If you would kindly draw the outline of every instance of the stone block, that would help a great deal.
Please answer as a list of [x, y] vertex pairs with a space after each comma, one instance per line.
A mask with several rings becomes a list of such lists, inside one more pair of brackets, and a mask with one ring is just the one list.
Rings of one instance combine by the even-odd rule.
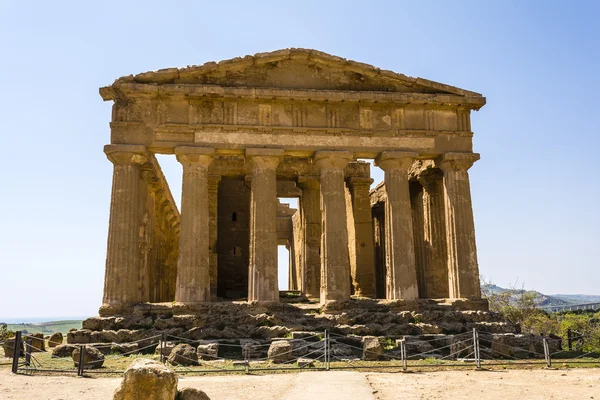
[[363, 359], [367, 361], [374, 361], [379, 360], [383, 353], [383, 348], [378, 338], [376, 337], [368, 336], [363, 338]]
[[197, 353], [198, 359], [207, 360], [214, 360], [218, 358], [219, 344], [217, 341], [200, 341], [197, 348]]
[[291, 344], [287, 341], [283, 340], [279, 340], [271, 343], [268, 352], [268, 358], [271, 362], [276, 363], [282, 363], [290, 361], [293, 359], [293, 348]]
[[168, 362], [172, 365], [183, 365], [181, 366], [198, 365], [198, 357], [197, 352], [195, 348], [189, 344], [182, 343], [175, 346], [168, 357]]
[[177, 400], [210, 400], [209, 396], [206, 393], [199, 389], [193, 388], [184, 388], [180, 390], [179, 390], [177, 394]]
[[52, 349], [52, 357], [61, 358], [65, 357], [69, 357], [71, 356], [73, 352], [77, 347], [76, 345], [68, 344], [63, 344], [57, 346]]
[[55, 347], [62, 344], [64, 339], [62, 333], [58, 332], [56, 332], [52, 334], [48, 340], [48, 345], [50, 348]]
[[177, 395], [177, 386], [178, 378], [168, 367], [156, 361], [147, 359], [137, 359], [128, 367], [124, 374], [123, 380], [114, 393], [113, 400], [135, 400], [139, 399], [156, 400], [174, 400]]
[[[97, 348], [91, 347], [86, 346], [84, 350], [84, 356], [83, 360], [85, 369], [94, 369], [101, 368], [104, 362], [105, 356]], [[73, 352], [71, 356], [76, 368], [79, 364], [81, 348], [78, 345]]]

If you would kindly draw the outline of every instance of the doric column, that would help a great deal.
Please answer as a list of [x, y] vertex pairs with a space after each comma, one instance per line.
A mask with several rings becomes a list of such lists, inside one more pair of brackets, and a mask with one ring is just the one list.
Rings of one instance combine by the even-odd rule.
[[213, 159], [214, 149], [201, 147], [183, 147], [175, 147], [176, 158], [183, 165], [183, 173], [181, 207], [181, 221], [175, 302], [201, 302], [210, 300], [209, 228], [208, 175], [208, 168]]
[[298, 178], [298, 185], [302, 190], [302, 195], [300, 202], [303, 232], [303, 252], [302, 267], [303, 285], [301, 288], [303, 294], [310, 298], [320, 298], [321, 268], [321, 260], [320, 251], [321, 245], [322, 221], [320, 203], [320, 185], [317, 177], [310, 177], [302, 176]]
[[423, 231], [425, 244], [423, 257], [424, 263], [424, 271], [426, 286], [426, 292], [424, 297], [431, 298], [446, 298], [449, 296], [448, 281], [448, 270], [444, 203], [443, 174], [439, 169], [427, 169], [419, 175], [418, 179], [423, 188], [422, 202], [423, 214]]
[[276, 227], [277, 223], [277, 213], [278, 203], [276, 185], [276, 169], [283, 156], [283, 149], [252, 149], [246, 149], [246, 155], [252, 169], [250, 212], [250, 250], [248, 292], [248, 301], [271, 302], [279, 301], [277, 251], [278, 240]]
[[416, 272], [411, 208], [408, 175], [408, 170], [411, 166], [417, 154], [412, 152], [388, 151], [381, 153], [375, 163], [385, 171], [385, 188], [387, 196], [385, 214], [386, 244], [386, 287], [387, 299], [400, 299], [413, 300], [418, 298], [418, 289]]
[[351, 265], [352, 276], [355, 287], [355, 293], [367, 297], [376, 297], [375, 288], [375, 264], [373, 226], [371, 211], [369, 192], [373, 179], [369, 178], [352, 177], [348, 179], [348, 187], [350, 192], [352, 203], [352, 211], [354, 222], [354, 231], [355, 265]]
[[141, 263], [139, 244], [140, 238], [140, 228], [145, 210], [146, 202], [142, 197], [145, 192], [142, 185], [146, 185], [141, 176], [141, 165], [148, 160], [145, 147], [138, 145], [105, 145], [104, 151], [110, 161], [114, 164], [106, 262], [105, 279], [103, 299], [103, 307], [114, 308], [114, 312], [119, 312], [118, 306], [124, 304], [131, 304], [143, 301], [142, 294], [138, 288], [138, 276]]
[[221, 175], [209, 175], [208, 180], [208, 191], [209, 213], [209, 260], [210, 266], [209, 270], [210, 280], [210, 286], [211, 300], [214, 301], [217, 299], [218, 276], [218, 254], [217, 250], [218, 232], [218, 191], [219, 183], [221, 179]]
[[323, 224], [321, 252], [321, 304], [330, 301], [344, 301], [350, 298], [350, 272], [347, 225], [344, 173], [344, 168], [353, 158], [352, 153], [344, 151], [316, 151], [314, 158], [315, 165], [320, 170], [321, 205]]
[[478, 266], [473, 215], [468, 170], [480, 157], [477, 153], [446, 153], [441, 157], [439, 166], [444, 172], [443, 186], [444, 192], [446, 236], [448, 259], [449, 289], [450, 298], [481, 298], [479, 271]]

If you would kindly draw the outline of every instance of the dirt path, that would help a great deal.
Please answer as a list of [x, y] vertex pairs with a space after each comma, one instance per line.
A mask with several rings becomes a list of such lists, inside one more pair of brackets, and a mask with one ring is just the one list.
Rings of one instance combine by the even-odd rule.
[[[549, 399], [600, 399], [600, 369], [546, 370], [476, 371], [448, 371], [417, 373], [369, 373], [338, 371], [249, 376], [241, 375], [193, 377], [186, 376], [179, 379], [179, 387], [194, 387], [202, 389], [214, 400], [262, 399], [269, 400], [330, 399], [359, 400], [391, 400], [400, 398], [415, 399], [448, 399], [457, 400], [478, 398], [510, 400]], [[110, 400], [121, 378], [78, 378], [69, 376], [13, 375], [6, 369], [0, 369], [0, 398], [4, 400], [23, 400], [27, 399], [44, 400]]]

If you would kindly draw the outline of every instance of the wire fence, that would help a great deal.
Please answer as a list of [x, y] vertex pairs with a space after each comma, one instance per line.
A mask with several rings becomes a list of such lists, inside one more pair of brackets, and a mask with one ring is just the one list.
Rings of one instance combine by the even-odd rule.
[[23, 334], [18, 330], [13, 338], [1, 343], [7, 354], [12, 351], [12, 367], [13, 373], [33, 373], [37, 372], [72, 373], [81, 376], [88, 374], [123, 374], [130, 361], [130, 357], [153, 357], [163, 363], [170, 364], [177, 373], [184, 374], [228, 373], [249, 373], [269, 371], [366, 369], [373, 370], [394, 370], [405, 371], [412, 369], [473, 367], [477, 369], [495, 366], [541, 365], [549, 368], [556, 362], [569, 365], [594, 364], [600, 367], [600, 354], [596, 352], [571, 351], [568, 347], [563, 350], [563, 339], [556, 337], [543, 337], [493, 333], [474, 330], [454, 335], [409, 335], [396, 339], [345, 335], [328, 331], [302, 334], [297, 337], [262, 340], [247, 338], [239, 339], [201, 340], [172, 335], [167, 332], [125, 343], [66, 344], [50, 342], [53, 351], [46, 350], [44, 337]]

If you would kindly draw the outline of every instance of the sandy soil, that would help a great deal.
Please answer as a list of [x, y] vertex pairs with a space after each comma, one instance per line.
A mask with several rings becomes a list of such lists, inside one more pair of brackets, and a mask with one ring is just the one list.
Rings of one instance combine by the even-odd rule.
[[[600, 369], [476, 371], [447, 371], [416, 373], [369, 373], [338, 371], [305, 372], [293, 374], [261, 375], [252, 376], [236, 375], [222, 376], [180, 377], [179, 387], [195, 387], [204, 390], [212, 400], [257, 399], [297, 400], [301, 399], [388, 400], [401, 398], [412, 399], [503, 399], [519, 400], [530, 399], [600, 399]], [[80, 378], [68, 376], [14, 375], [3, 367], [0, 371], [0, 399], [69, 400], [73, 399], [110, 400], [113, 392], [120, 382], [120, 378]]]

